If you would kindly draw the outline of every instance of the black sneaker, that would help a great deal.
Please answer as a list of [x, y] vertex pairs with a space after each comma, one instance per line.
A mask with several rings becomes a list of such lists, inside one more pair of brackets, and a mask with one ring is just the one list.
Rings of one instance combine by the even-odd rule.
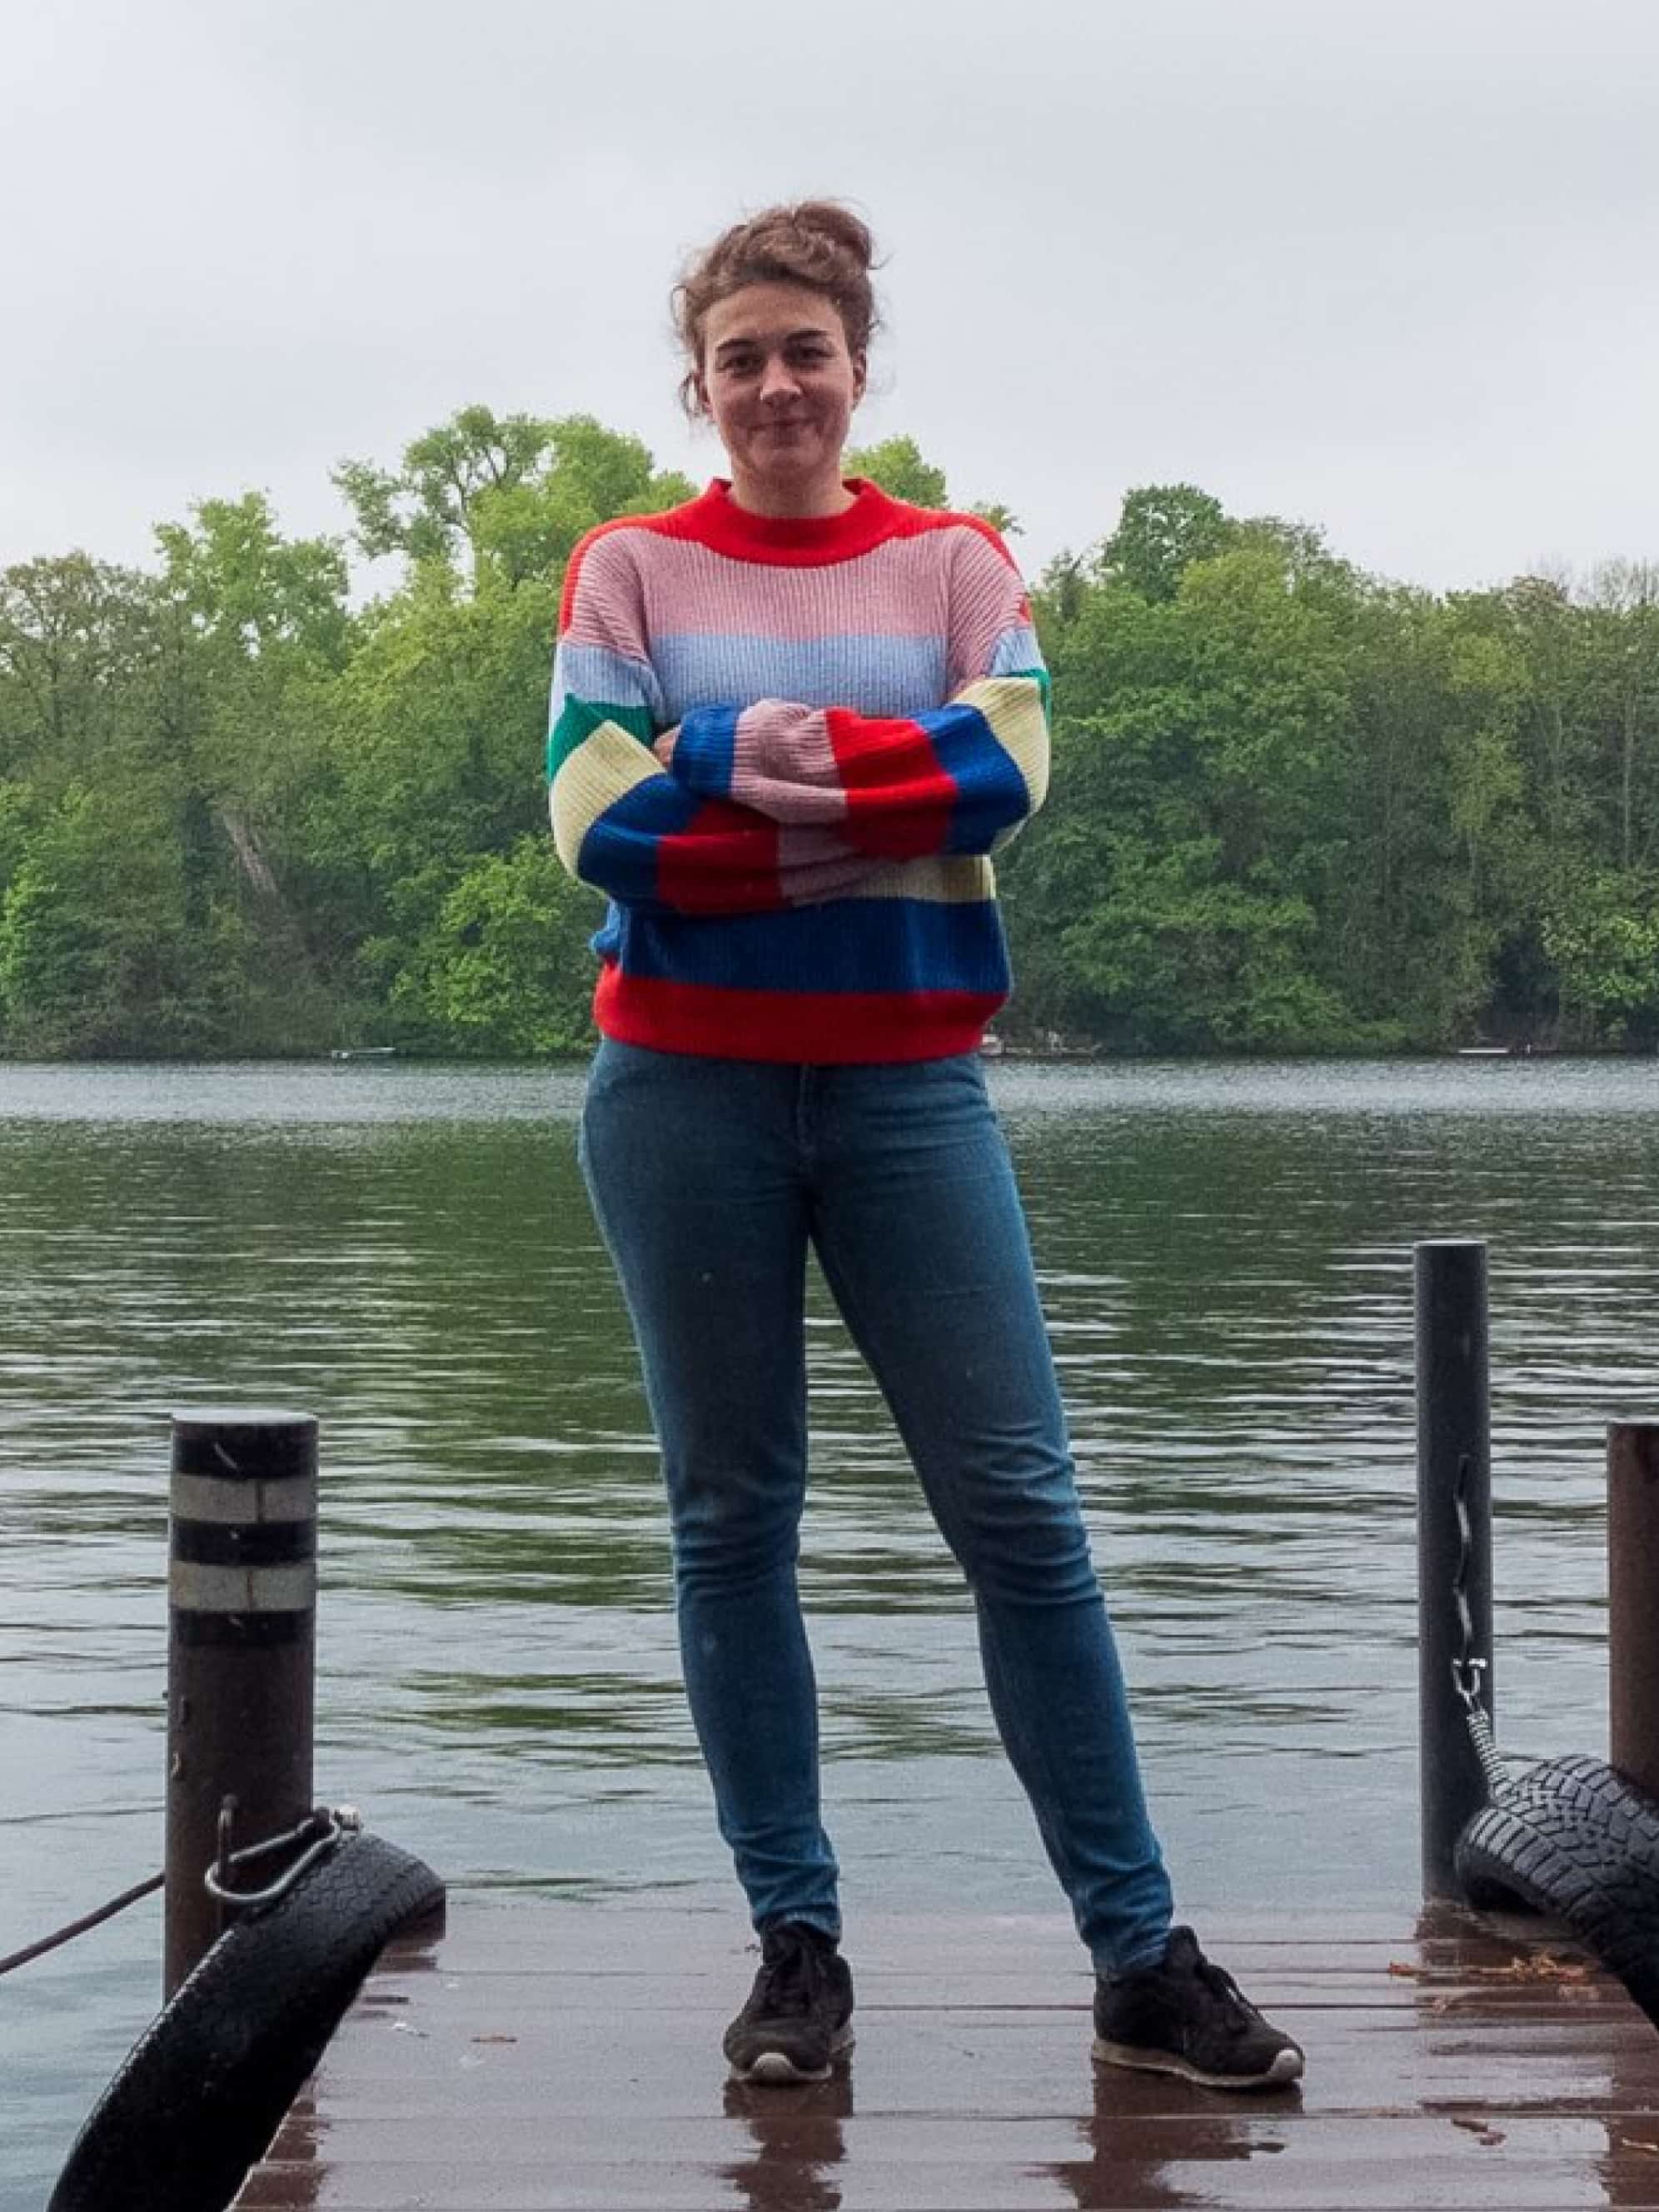
[[1099, 1976], [1094, 2003], [1095, 2057], [1104, 2063], [1179, 2075], [1210, 2088], [1240, 2089], [1280, 2087], [1301, 2077], [1304, 2054], [1291, 2038], [1272, 2026], [1242, 1994], [1231, 1977], [1205, 1958], [1190, 1928], [1173, 1929], [1162, 1964], [1121, 1976]]
[[834, 2058], [852, 2047], [853, 1986], [849, 1968], [839, 1955], [835, 1939], [805, 1923], [787, 1922], [766, 1928], [762, 1934], [763, 1961], [747, 2002], [726, 2033], [723, 2046], [734, 2079], [778, 2083], [829, 2079]]

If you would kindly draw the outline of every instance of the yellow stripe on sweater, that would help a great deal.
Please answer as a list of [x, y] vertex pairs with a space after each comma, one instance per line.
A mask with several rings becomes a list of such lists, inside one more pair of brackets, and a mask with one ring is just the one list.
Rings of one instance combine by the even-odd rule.
[[1000, 746], [1018, 769], [1026, 785], [1030, 813], [1037, 812], [1046, 799], [1049, 776], [1050, 745], [1048, 720], [1043, 708], [1042, 687], [1035, 677], [1020, 676], [986, 678], [970, 684], [957, 695], [957, 702], [973, 706], [983, 715]]
[[561, 861], [574, 877], [583, 842], [592, 824], [611, 807], [641, 784], [664, 772], [653, 753], [619, 725], [609, 720], [599, 723], [562, 762], [550, 786], [549, 800], [555, 842]]
[[884, 866], [861, 880], [843, 896], [910, 899], [935, 903], [975, 903], [995, 897], [995, 879], [990, 862], [979, 855], [924, 858]]

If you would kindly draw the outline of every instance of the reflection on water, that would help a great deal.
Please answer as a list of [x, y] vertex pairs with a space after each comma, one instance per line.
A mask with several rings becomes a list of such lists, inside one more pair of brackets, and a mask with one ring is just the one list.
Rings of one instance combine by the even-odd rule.
[[726, 2116], [741, 2123], [749, 2140], [743, 2157], [719, 2169], [720, 2177], [731, 2185], [732, 2202], [751, 2212], [839, 2212], [843, 2194], [837, 2170], [847, 2157], [843, 2121], [854, 2113], [852, 2065], [843, 2061], [826, 2081], [799, 2086], [759, 2087], [728, 2080], [722, 2093]]
[[[1200, 2090], [1178, 2090], [1170, 2097], [1166, 2077], [1157, 2077], [1161, 2096], [1154, 2118], [1137, 2110], [1139, 2082], [1125, 2085], [1121, 2074], [1106, 2066], [1093, 2067], [1092, 2106], [1078, 2156], [1053, 2163], [1048, 2169], [1064, 2191], [1062, 2202], [1081, 2212], [1115, 2212], [1129, 2204], [1139, 2212], [1165, 2212], [1214, 2203], [1217, 2185], [1213, 2167], [1276, 2155], [1288, 2148], [1281, 2118], [1301, 2107], [1299, 2087], [1272, 2091], [1259, 2098], [1219, 2100]], [[1172, 2129], [1168, 2115], [1183, 2093], [1190, 2100], [1190, 2116], [1182, 2128]]]
[[[582, 1197], [573, 1146], [581, 1079], [569, 1073], [330, 1067], [0, 1069], [0, 1729], [4, 1730], [5, 1950], [151, 1870], [160, 1853], [167, 1410], [182, 1401], [243, 1397], [313, 1408], [325, 1421], [324, 1590], [319, 1633], [319, 1784], [465, 1885], [726, 1896], [726, 1875], [680, 1697], [653, 1460], [624, 1320]], [[1186, 1905], [1412, 1900], [1415, 1872], [1410, 1244], [1428, 1234], [1492, 1240], [1501, 1730], [1516, 1748], [1601, 1747], [1601, 1425], [1654, 1400], [1650, 1318], [1659, 1291], [1659, 1070], [1640, 1062], [1048, 1069], [1003, 1062], [992, 1073], [1025, 1188], [1090, 1518], [1123, 1643], [1155, 1799]], [[1049, 1879], [993, 1738], [963, 1599], [863, 1369], [821, 1295], [811, 1314], [815, 1467], [804, 1572], [823, 1684], [830, 1814], [848, 1870], [849, 1909], [1045, 1909]], [[144, 1908], [7, 1984], [27, 2076], [0, 2161], [0, 2206], [34, 2205], [74, 2122], [145, 2017], [155, 1991], [157, 1916]]]

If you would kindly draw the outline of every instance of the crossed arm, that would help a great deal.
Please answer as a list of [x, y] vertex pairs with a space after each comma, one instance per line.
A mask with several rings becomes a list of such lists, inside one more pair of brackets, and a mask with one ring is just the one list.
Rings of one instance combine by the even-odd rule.
[[626, 905], [690, 914], [757, 912], [844, 895], [877, 869], [924, 856], [987, 854], [1000, 847], [1042, 803], [1048, 780], [1047, 684], [1026, 626], [1009, 625], [986, 657], [993, 665], [1019, 656], [1034, 664], [969, 679], [945, 705], [910, 718], [884, 718], [781, 701], [697, 708], [666, 733], [660, 692], [647, 659], [613, 630], [602, 642], [579, 594], [556, 659], [550, 802], [556, 848], [570, 872]]

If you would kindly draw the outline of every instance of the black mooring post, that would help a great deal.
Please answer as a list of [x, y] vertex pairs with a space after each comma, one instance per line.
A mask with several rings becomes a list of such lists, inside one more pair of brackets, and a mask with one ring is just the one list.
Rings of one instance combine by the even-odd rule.
[[1610, 1423], [1607, 1431], [1609, 1609], [1608, 1625], [1610, 1763], [1650, 1796], [1659, 1800], [1659, 1419], [1630, 1420]]
[[[1492, 1555], [1486, 1247], [1478, 1240], [1431, 1240], [1415, 1246], [1420, 1790], [1423, 1889], [1426, 1899], [1456, 1896], [1454, 1847], [1463, 1826], [1485, 1800], [1487, 1788], [1454, 1677], [1454, 1662], [1471, 1656], [1488, 1662], [1478, 1680], [1488, 1716], [1494, 1716], [1492, 1624]], [[1462, 1589], [1471, 1628], [1468, 1651], [1456, 1595]]]
[[[233, 1849], [290, 1831], [312, 1811], [318, 1424], [311, 1415], [262, 1409], [207, 1407], [173, 1416], [170, 1510], [168, 1735], [165, 1871], [164, 1993], [168, 1998], [220, 1933], [220, 1911], [204, 1888], [203, 1875], [216, 1856], [221, 1807], [227, 1796], [235, 1799]], [[247, 1887], [280, 1872], [280, 1862], [255, 1871]]]

